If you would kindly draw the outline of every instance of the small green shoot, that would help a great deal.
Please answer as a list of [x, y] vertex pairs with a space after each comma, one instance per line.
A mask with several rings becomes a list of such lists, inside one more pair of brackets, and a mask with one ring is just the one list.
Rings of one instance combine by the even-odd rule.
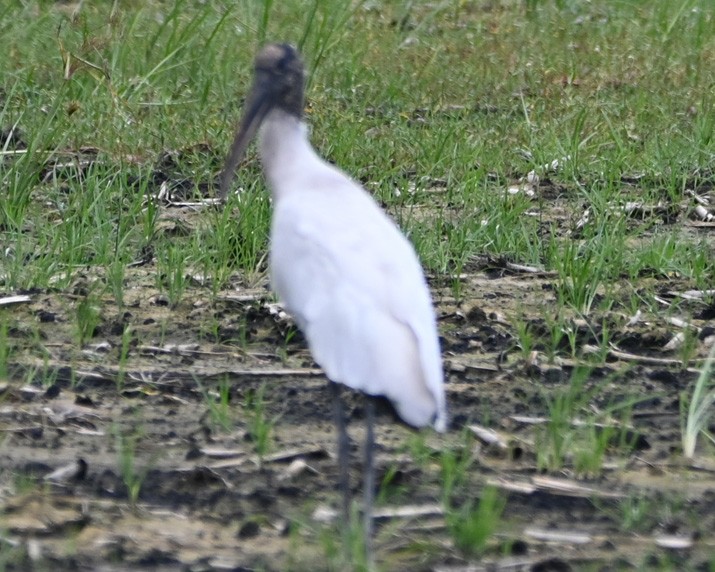
[[159, 282], [159, 287], [167, 295], [170, 307], [174, 308], [178, 305], [182, 298], [188, 282], [186, 275], [186, 253], [180, 247], [173, 245], [168, 245], [157, 261]]
[[124, 387], [124, 383], [126, 375], [126, 367], [132, 340], [133, 340], [133, 328], [129, 325], [125, 325], [122, 332], [121, 343], [119, 350], [119, 364], [116, 382], [117, 384], [117, 390], [121, 392]]
[[115, 442], [118, 458], [119, 471], [127, 491], [129, 501], [132, 507], [136, 508], [142, 485], [148, 471], [148, 468], [138, 469], [136, 462], [136, 452], [138, 443], [144, 435], [141, 429], [136, 429], [134, 433], [130, 434], [125, 434], [115, 427]]
[[100, 308], [97, 298], [91, 295], [86, 295], [80, 299], [75, 308], [75, 327], [77, 343], [80, 347], [85, 345], [95, 334], [97, 326], [101, 323], [101, 315]]
[[[689, 400], [682, 431], [682, 443], [684, 456], [689, 459], [694, 457], [698, 438], [701, 433], [715, 444], [715, 438], [708, 430], [713, 413], [715, 402], [715, 377], [713, 373], [713, 364], [715, 360], [715, 345], [713, 345], [696, 381], [692, 395]], [[688, 399], [682, 394], [680, 403], [684, 404]]]
[[32, 493], [37, 493], [40, 488], [41, 479], [39, 479], [37, 475], [30, 473], [16, 473], [14, 476], [12, 489], [14, 494], [20, 496]]
[[568, 387], [554, 392], [552, 396], [547, 397], [549, 419], [537, 439], [537, 465], [540, 470], [557, 470], [561, 468], [570, 454], [574, 436], [574, 432], [571, 425], [573, 419], [578, 411], [588, 398], [583, 390], [589, 374], [589, 369], [581, 368], [574, 371]]
[[457, 548], [469, 556], [478, 556], [484, 553], [490, 539], [498, 528], [506, 504], [506, 500], [498, 489], [492, 486], [485, 486], [478, 502], [470, 501], [461, 508], [447, 512], [446, 519], [448, 528]]
[[445, 505], [449, 505], [453, 497], [458, 490], [466, 484], [469, 474], [469, 470], [473, 463], [474, 459], [471, 453], [470, 445], [471, 437], [465, 430], [462, 440], [462, 446], [457, 450], [450, 448], [445, 449], [440, 456], [440, 461], [442, 488], [442, 501]]
[[270, 450], [272, 443], [272, 436], [273, 428], [277, 419], [275, 418], [268, 418], [266, 409], [265, 392], [265, 384], [261, 384], [258, 389], [248, 391], [246, 397], [244, 410], [248, 418], [247, 422], [248, 432], [255, 451], [261, 460]]
[[522, 316], [515, 319], [514, 323], [516, 330], [516, 339], [521, 355], [522, 359], [527, 360], [534, 348], [535, 342], [531, 324]]
[[587, 406], [613, 378], [607, 377], [587, 388], [586, 384], [592, 369], [580, 366], [573, 371], [568, 387], [560, 388], [551, 392], [546, 398], [549, 414], [548, 421], [537, 430], [537, 465], [540, 470], [556, 471], [568, 465], [580, 477], [592, 477], [600, 474], [608, 451], [630, 452], [638, 441], [638, 433], [631, 428], [633, 406], [654, 396], [622, 396], [615, 402], [595, 413]]
[[213, 424], [222, 430], [227, 432], [234, 428], [235, 420], [234, 412], [231, 405], [231, 383], [228, 376], [222, 376], [219, 381], [217, 390], [204, 388], [199, 378], [195, 378], [197, 384], [207, 406], [209, 417]]
[[8, 367], [10, 352], [10, 347], [8, 334], [9, 330], [8, 321], [5, 313], [0, 311], [0, 380], [5, 380], [8, 376]]
[[545, 325], [549, 334], [548, 343], [546, 347], [548, 359], [553, 362], [558, 354], [563, 342], [567, 327], [562, 312], [558, 312], [554, 317], [549, 314], [544, 314]]
[[231, 382], [227, 376], [223, 376], [219, 382], [217, 399], [210, 395], [208, 401], [211, 417], [218, 426], [225, 431], [230, 431], [234, 425], [234, 421], [233, 412], [231, 406]]
[[350, 521], [347, 525], [347, 530], [343, 530], [341, 534], [337, 534], [334, 528], [325, 527], [321, 529], [320, 538], [326, 560], [330, 565], [330, 570], [349, 570], [353, 572], [374, 572], [375, 568], [368, 560], [365, 551], [365, 543], [364, 530], [358, 510], [353, 507]]
[[578, 437], [574, 439], [572, 448], [573, 462], [573, 467], [576, 474], [583, 477], [591, 477], [599, 475], [602, 469], [607, 449], [618, 432], [618, 428], [614, 425], [599, 425], [595, 423], [587, 423], [585, 427], [579, 429]]
[[375, 500], [375, 506], [384, 505], [390, 502], [399, 502], [408, 492], [408, 488], [398, 482], [399, 468], [397, 464], [391, 464], [386, 470], [379, 487], [377, 493]]
[[621, 527], [627, 531], [644, 531], [651, 526], [654, 517], [653, 500], [644, 493], [630, 495], [621, 501], [619, 505], [621, 513], [620, 517]]
[[115, 302], [121, 310], [124, 306], [124, 292], [125, 286], [124, 282], [125, 272], [125, 264], [120, 259], [117, 258], [107, 267], [106, 278], [109, 290], [114, 298]]
[[434, 454], [434, 452], [427, 444], [425, 434], [424, 432], [416, 432], [408, 437], [406, 447], [413, 461], [418, 467], [423, 469], [428, 465]]
[[559, 276], [557, 287], [560, 303], [572, 307], [579, 312], [585, 315], [590, 314], [597, 293], [604, 280], [605, 268], [605, 258], [597, 249], [596, 244], [584, 247], [573, 241], [567, 241], [564, 245], [562, 251], [555, 254], [554, 260]]

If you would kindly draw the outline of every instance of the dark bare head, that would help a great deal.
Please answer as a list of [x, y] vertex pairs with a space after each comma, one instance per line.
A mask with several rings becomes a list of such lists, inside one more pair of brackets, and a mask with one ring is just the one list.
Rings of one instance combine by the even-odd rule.
[[222, 172], [219, 198], [225, 199], [234, 176], [237, 167], [247, 147], [263, 120], [271, 110], [278, 108], [298, 118], [302, 117], [304, 101], [304, 68], [301, 57], [296, 49], [286, 44], [268, 44], [262, 48], [255, 59], [254, 70], [254, 81], [250, 94], [247, 99], [242, 120]]
[[271, 106], [278, 107], [298, 117], [302, 117], [304, 102], [304, 68], [302, 60], [296, 49], [287, 44], [268, 44], [260, 51], [255, 60], [255, 76], [253, 90], [254, 96], [257, 88], [258, 88], [263, 98], [271, 100]]

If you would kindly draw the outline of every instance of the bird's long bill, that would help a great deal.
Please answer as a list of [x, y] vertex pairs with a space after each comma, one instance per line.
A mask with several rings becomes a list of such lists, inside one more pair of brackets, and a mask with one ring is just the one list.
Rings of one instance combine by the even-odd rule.
[[236, 169], [258, 128], [272, 106], [270, 100], [259, 84], [255, 84], [247, 101], [247, 105], [243, 117], [224, 165], [220, 180], [219, 199], [225, 200], [234, 177]]

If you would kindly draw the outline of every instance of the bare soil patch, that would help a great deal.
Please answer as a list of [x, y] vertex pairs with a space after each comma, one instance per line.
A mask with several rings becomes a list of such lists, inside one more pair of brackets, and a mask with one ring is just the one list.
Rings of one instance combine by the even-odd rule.
[[[80, 273], [70, 289], [26, 292], [30, 300], [3, 307], [10, 345], [7, 378], [0, 386], [0, 493], [3, 499], [0, 540], [7, 570], [328, 570], [326, 550], [338, 533], [319, 516], [338, 504], [334, 438], [326, 381], [311, 359], [300, 334], [273, 303], [264, 277], [237, 279], [214, 298], [197, 278], [173, 309], [157, 288], [152, 262], [126, 270], [124, 308], [108, 295], [97, 300], [97, 322], [82, 348], [77, 343], [77, 307], [103, 276], [93, 268]], [[714, 326], [712, 301], [678, 297], [692, 286], [684, 281], [644, 276], [641, 284], [623, 284], [623, 288], [655, 290], [664, 301], [679, 299], [679, 312], [693, 316], [688, 327], [697, 329], [690, 364], [682, 364], [679, 351], [666, 348], [678, 329], [663, 316], [649, 314], [636, 321], [623, 308], [566, 318], [569, 330], [551, 349], [545, 344], [556, 306], [555, 275], [545, 272], [527, 272], [498, 260], [479, 259], [460, 276], [462, 302], [453, 300], [452, 279], [433, 279], [444, 355], [452, 430], [446, 435], [426, 434], [423, 460], [416, 460], [414, 433], [383, 414], [377, 434], [377, 463], [384, 482], [381, 505], [388, 514], [377, 524], [378, 561], [385, 570], [530, 570], [710, 569], [715, 548], [715, 466], [710, 455], [688, 463], [680, 455], [680, 394], [691, 389]], [[552, 396], [565, 389], [584, 359], [564, 358], [572, 344], [580, 357], [597, 350], [603, 327], [617, 334], [589, 371], [583, 391], [598, 389], [586, 403], [590, 411], [602, 410], [630, 400], [633, 420], [626, 428], [614, 417], [615, 439], [598, 471], [579, 471], [571, 458], [558, 471], [543, 471], [536, 456]], [[476, 499], [487, 482], [498, 487], [508, 499], [498, 532], [483, 557], [468, 557], [455, 547], [440, 507], [443, 483], [439, 453], [449, 449], [474, 457], [454, 506]], [[361, 481], [362, 399], [349, 397], [356, 499]], [[274, 425], [269, 450], [259, 459], [253, 427], [257, 391], [263, 386], [264, 417]], [[518, 316], [528, 323], [537, 342], [529, 356], [521, 350], [513, 319]], [[196, 224], [192, 214], [172, 206], [165, 211], [165, 230]], [[494, 429], [500, 438], [488, 443], [473, 425]], [[416, 517], [388, 516], [395, 507], [413, 507]]]

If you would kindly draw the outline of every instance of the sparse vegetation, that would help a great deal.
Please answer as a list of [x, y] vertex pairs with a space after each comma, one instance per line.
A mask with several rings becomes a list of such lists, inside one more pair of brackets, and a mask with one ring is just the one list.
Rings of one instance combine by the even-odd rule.
[[200, 380], [197, 379], [197, 383], [207, 405], [211, 421], [220, 429], [227, 432], [234, 428], [236, 414], [235, 416], [234, 406], [231, 402], [231, 381], [225, 376], [219, 381], [217, 389], [209, 389], [202, 386]]
[[711, 444], [715, 445], [715, 438], [710, 430], [710, 421], [713, 417], [715, 408], [715, 376], [714, 372], [715, 352], [715, 344], [713, 344], [708, 357], [703, 366], [695, 384], [692, 394], [687, 402], [687, 410], [685, 418], [682, 437], [683, 451], [686, 458], [690, 458], [694, 456], [698, 438], [701, 434], [708, 439]]
[[[139, 570], [146, 562], [186, 568], [220, 566], [312, 570], [317, 553], [337, 566], [361, 552], [359, 535], [343, 546], [310, 523], [279, 534], [296, 513], [335, 502], [330, 414], [314, 365], [268, 291], [267, 252], [271, 205], [252, 149], [225, 209], [209, 202], [247, 90], [254, 52], [266, 40], [287, 40], [302, 48], [310, 72], [306, 113], [316, 150], [364, 184], [409, 236], [427, 270], [439, 314], [453, 430], [444, 436], [380, 428], [377, 460], [386, 464], [379, 503], [443, 507], [446, 514], [380, 521], [377, 526], [377, 569], [406, 569], [503, 557], [495, 533], [519, 539], [529, 527], [580, 531], [593, 540], [580, 545], [578, 565], [559, 543], [528, 540], [527, 568], [557, 557], [565, 565], [664, 570], [713, 568], [712, 515], [713, 402], [712, 375], [715, 191], [715, 9], [709, 0], [418, 2], [287, 1], [63, 2], [7, 0], [0, 9], [0, 323], [0, 493], [9, 506], [0, 517], [0, 569], [100, 567], [108, 562]], [[80, 456], [90, 465], [86, 480], [46, 488], [39, 520], [12, 485], [27, 474], [44, 474]], [[477, 443], [460, 429], [477, 422], [501, 435], [507, 447]], [[124, 487], [132, 505], [146, 498], [152, 510], [129, 516], [112, 504]], [[232, 428], [245, 427], [261, 469], [243, 458]], [[234, 523], [261, 522], [253, 542], [236, 542]], [[659, 534], [693, 545], [686, 549], [656, 547]], [[154, 534], [156, 510], [166, 536]], [[601, 550], [600, 538], [611, 538], [612, 551]], [[160, 466], [156, 481], [143, 467]], [[30, 302], [2, 300], [27, 293]], [[67, 530], [78, 537], [68, 550]]]
[[270, 418], [267, 409], [267, 405], [265, 399], [265, 385], [263, 384], [255, 390], [249, 390], [246, 396], [244, 410], [247, 420], [248, 433], [254, 449], [257, 455], [262, 459], [270, 450], [272, 443], [272, 432], [278, 417]]
[[148, 471], [148, 467], [137, 467], [137, 448], [139, 441], [144, 437], [143, 432], [140, 427], [130, 434], [124, 433], [116, 426], [114, 432], [118, 466], [122, 481], [126, 489], [128, 499], [132, 507], [136, 508], [142, 485], [146, 477]]
[[95, 296], [89, 294], [81, 297], [77, 302], [75, 308], [76, 330], [76, 337], [79, 348], [81, 347], [94, 337], [97, 326], [101, 323], [101, 311], [98, 301]]
[[485, 487], [482, 491], [478, 501], [471, 501], [447, 513], [446, 520], [456, 545], [460, 550], [469, 555], [480, 555], [485, 551], [488, 542], [498, 527], [506, 503], [505, 499], [496, 487]]
[[457, 491], [461, 494], [465, 493], [463, 489], [469, 481], [470, 470], [473, 468], [474, 460], [469, 446], [471, 441], [466, 434], [462, 445], [458, 450], [448, 449], [443, 450], [440, 455], [442, 493], [442, 501], [445, 506], [449, 507]]

